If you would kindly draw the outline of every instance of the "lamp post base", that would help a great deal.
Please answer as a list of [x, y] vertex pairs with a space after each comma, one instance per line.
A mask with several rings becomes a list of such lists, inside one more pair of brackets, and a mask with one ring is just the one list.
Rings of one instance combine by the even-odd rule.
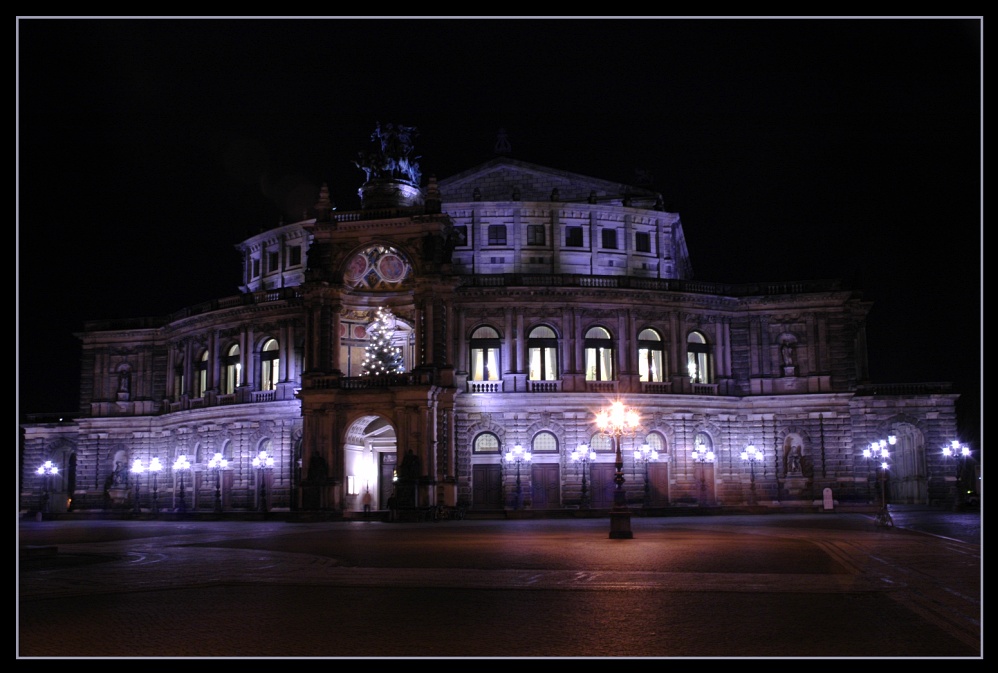
[[610, 513], [610, 519], [611, 527], [609, 535], [609, 539], [633, 539], [633, 534], [631, 528], [631, 513], [628, 511], [619, 511], [613, 508]]

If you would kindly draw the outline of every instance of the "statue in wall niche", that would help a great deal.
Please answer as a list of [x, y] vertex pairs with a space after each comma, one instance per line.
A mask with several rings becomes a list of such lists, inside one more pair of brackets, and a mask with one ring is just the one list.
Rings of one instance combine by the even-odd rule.
[[783, 447], [783, 469], [785, 475], [797, 476], [801, 476], [803, 472], [803, 463], [802, 448], [799, 443], [800, 439], [795, 435], [791, 435], [786, 437]]
[[781, 346], [781, 357], [784, 366], [789, 367], [793, 366], [795, 357], [793, 343], [789, 341], [784, 341]]
[[118, 393], [128, 393], [130, 389], [130, 373], [127, 371], [120, 371], [118, 375]]
[[789, 455], [788, 474], [799, 474], [802, 472], [801, 461], [802, 457], [801, 452], [801, 447], [798, 445], [793, 445]]
[[112, 473], [112, 484], [115, 486], [120, 486], [125, 484], [125, 472], [121, 461], [116, 461], [114, 469]]

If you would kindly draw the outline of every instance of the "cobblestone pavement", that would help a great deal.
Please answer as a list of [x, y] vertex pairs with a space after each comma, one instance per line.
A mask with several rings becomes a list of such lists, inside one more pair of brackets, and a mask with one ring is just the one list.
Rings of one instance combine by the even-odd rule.
[[973, 516], [952, 521], [947, 535], [917, 529], [918, 512], [896, 511], [894, 528], [876, 526], [869, 515], [841, 514], [632, 518], [633, 540], [609, 540], [607, 519], [476, 521], [399, 524], [356, 522], [23, 521], [19, 524], [18, 657], [464, 657], [981, 657], [981, 546], [972, 542]]

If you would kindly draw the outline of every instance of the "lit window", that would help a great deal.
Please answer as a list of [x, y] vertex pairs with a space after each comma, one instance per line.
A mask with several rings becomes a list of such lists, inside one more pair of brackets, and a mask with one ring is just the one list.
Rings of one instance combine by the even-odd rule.
[[614, 452], [614, 448], [610, 436], [605, 434], [597, 433], [590, 438], [589, 446], [592, 450], [598, 453]]
[[711, 382], [712, 374], [710, 367], [709, 347], [706, 338], [699, 332], [691, 332], [688, 337], [687, 358], [687, 373], [692, 383], [699, 383], [703, 384]]
[[233, 344], [228, 350], [222, 361], [223, 374], [222, 389], [222, 394], [230, 394], [234, 393], [240, 382], [241, 367], [240, 356], [240, 350], [238, 344]]
[[209, 355], [207, 349], [202, 353], [196, 364], [195, 384], [194, 397], [199, 398], [203, 397], [207, 388], [207, 381], [208, 363]]
[[610, 333], [602, 327], [593, 327], [586, 332], [585, 339], [585, 374], [586, 380], [595, 381], [606, 381], [613, 380], [615, 375], [614, 364], [614, 345]]
[[499, 372], [500, 336], [496, 330], [490, 327], [483, 326], [478, 328], [473, 332], [471, 340], [471, 376], [473, 381], [496, 381], [500, 379]]
[[530, 330], [528, 338], [528, 347], [529, 379], [533, 381], [552, 380], [557, 380], [558, 376], [557, 363], [557, 340], [555, 332], [548, 326], [539, 326]]
[[542, 431], [533, 437], [532, 446], [532, 453], [557, 453], [558, 449], [558, 444], [556, 436], [550, 432]]
[[500, 444], [497, 436], [490, 432], [485, 432], [476, 437], [473, 444], [473, 453], [498, 453]]
[[654, 329], [643, 329], [638, 336], [638, 358], [639, 380], [643, 382], [664, 382], [664, 351], [663, 342], [660, 336]]
[[178, 400], [185, 392], [184, 367], [184, 358], [182, 353], [178, 353], [175, 360], [173, 385], [174, 401]]
[[272, 338], [265, 341], [261, 354], [261, 369], [260, 390], [266, 391], [275, 390], [278, 379], [279, 371], [279, 361], [278, 342]]

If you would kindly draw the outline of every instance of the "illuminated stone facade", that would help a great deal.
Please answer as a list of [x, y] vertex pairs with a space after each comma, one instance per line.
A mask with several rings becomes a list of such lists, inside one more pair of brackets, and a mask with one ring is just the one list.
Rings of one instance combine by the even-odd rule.
[[[653, 510], [689, 507], [820, 507], [827, 488], [838, 507], [876, 501], [875, 469], [861, 455], [872, 440], [896, 436], [888, 482], [890, 502], [947, 503], [953, 500], [955, 469], [938, 450], [956, 437], [956, 396], [947, 384], [875, 384], [869, 380], [865, 320], [870, 307], [860, 293], [832, 280], [735, 285], [695, 280], [679, 214], [667, 212], [655, 192], [500, 157], [446, 180], [427, 179], [420, 196], [394, 205], [385, 200], [391, 185], [366, 186], [378, 197], [356, 212], [336, 212], [324, 186], [310, 218], [262, 233], [238, 244], [244, 260], [240, 295], [185, 308], [162, 318], [87, 323], [84, 332], [79, 414], [59, 420], [35, 417], [23, 426], [21, 510], [134, 511], [137, 478], [139, 511], [177, 511], [182, 474], [185, 510], [199, 512], [285, 511], [334, 515], [360, 511], [367, 490], [375, 510], [387, 510], [389, 498], [405, 512], [453, 505], [481, 515], [610, 508], [614, 483], [614, 446], [596, 429], [594, 413], [618, 399], [641, 414], [641, 428], [622, 440], [628, 506]], [[394, 343], [403, 353], [405, 371], [383, 377], [361, 376], [369, 325], [379, 308], [388, 308], [397, 319]], [[168, 467], [155, 478], [120, 469], [155, 456]], [[571, 457], [581, 443], [594, 448], [596, 458], [584, 466]], [[503, 457], [516, 444], [531, 452], [530, 462], [507, 462]], [[33, 470], [48, 459], [62, 468], [56, 477], [39, 477]], [[252, 461], [264, 450], [275, 459], [272, 469], [256, 468]], [[633, 455], [645, 443], [658, 457], [646, 463]], [[171, 469], [181, 452], [193, 463], [187, 473]], [[762, 453], [755, 464], [741, 458], [750, 444]], [[694, 461], [693, 448], [710, 450], [713, 462]], [[208, 462], [218, 452], [228, 463], [216, 472]]]

